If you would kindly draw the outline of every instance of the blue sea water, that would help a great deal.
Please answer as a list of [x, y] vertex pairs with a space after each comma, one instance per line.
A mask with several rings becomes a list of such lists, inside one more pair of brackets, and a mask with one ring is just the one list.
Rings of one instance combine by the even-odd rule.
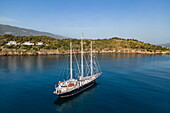
[[62, 75], [61, 72], [63, 65], [64, 60], [66, 55], [40, 56], [1, 56], [0, 59], [0, 113], [170, 113], [170, 56], [152, 55], [126, 54], [98, 54], [97, 57], [101, 66], [102, 72], [103, 72], [100, 78], [97, 79], [97, 83], [91, 88], [85, 91], [74, 97], [66, 99], [61, 99], [53, 94], [54, 89], [54, 85], [62, 78], [60, 75], [64, 78], [69, 75], [64, 74]]

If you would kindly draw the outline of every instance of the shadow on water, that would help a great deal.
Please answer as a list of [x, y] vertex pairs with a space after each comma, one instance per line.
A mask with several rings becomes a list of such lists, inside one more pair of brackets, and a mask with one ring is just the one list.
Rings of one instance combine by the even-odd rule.
[[58, 97], [54, 102], [55, 106], [56, 104], [56, 108], [59, 112], [60, 111], [64, 108], [66, 108], [73, 103], [77, 102], [77, 100], [78, 102], [81, 96], [82, 98], [83, 94], [85, 95], [86, 94], [90, 94], [88, 93], [92, 94], [89, 92], [93, 92], [91, 91], [93, 90], [100, 84], [95, 82], [95, 84], [91, 87], [73, 96], [65, 98], [62, 98]]

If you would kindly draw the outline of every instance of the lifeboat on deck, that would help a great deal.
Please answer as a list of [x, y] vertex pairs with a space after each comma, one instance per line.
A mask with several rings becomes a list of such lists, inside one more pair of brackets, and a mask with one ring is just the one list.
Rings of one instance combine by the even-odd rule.
[[62, 82], [63, 84], [63, 81], [59, 81], [58, 84], [59, 86]]
[[74, 84], [68, 84], [68, 87], [70, 87], [74, 86]]

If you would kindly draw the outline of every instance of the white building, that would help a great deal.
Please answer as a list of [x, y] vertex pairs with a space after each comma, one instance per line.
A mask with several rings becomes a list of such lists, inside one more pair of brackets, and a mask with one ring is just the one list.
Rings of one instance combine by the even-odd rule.
[[5, 45], [18, 45], [16, 41], [10, 41]]
[[44, 45], [43, 42], [39, 42], [35, 45]]
[[24, 42], [23, 45], [34, 45], [34, 43], [26, 42]]

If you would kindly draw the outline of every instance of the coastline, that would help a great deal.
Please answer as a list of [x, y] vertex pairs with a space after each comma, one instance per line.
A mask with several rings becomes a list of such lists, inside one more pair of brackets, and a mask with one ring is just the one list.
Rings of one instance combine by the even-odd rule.
[[[64, 51], [54, 50], [42, 50], [36, 51], [30, 50], [32, 51], [20, 50], [9, 50], [9, 49], [5, 51], [0, 51], [0, 56], [31, 56], [46, 55], [58, 55], [65, 54], [69, 54], [69, 51], [68, 50]], [[155, 55], [159, 55], [170, 54], [170, 51], [160, 51], [152, 52], [144, 50], [139, 50], [131, 49], [129, 50], [120, 50], [104, 51], [105, 50], [99, 51], [93, 51], [93, 53], [99, 53], [97, 54], [106, 53], [116, 53], [131, 54], [142, 54]], [[80, 53], [78, 50], [77, 52], [73, 52], [76, 54], [80, 54]], [[89, 51], [85, 51], [84, 53], [89, 53]]]

